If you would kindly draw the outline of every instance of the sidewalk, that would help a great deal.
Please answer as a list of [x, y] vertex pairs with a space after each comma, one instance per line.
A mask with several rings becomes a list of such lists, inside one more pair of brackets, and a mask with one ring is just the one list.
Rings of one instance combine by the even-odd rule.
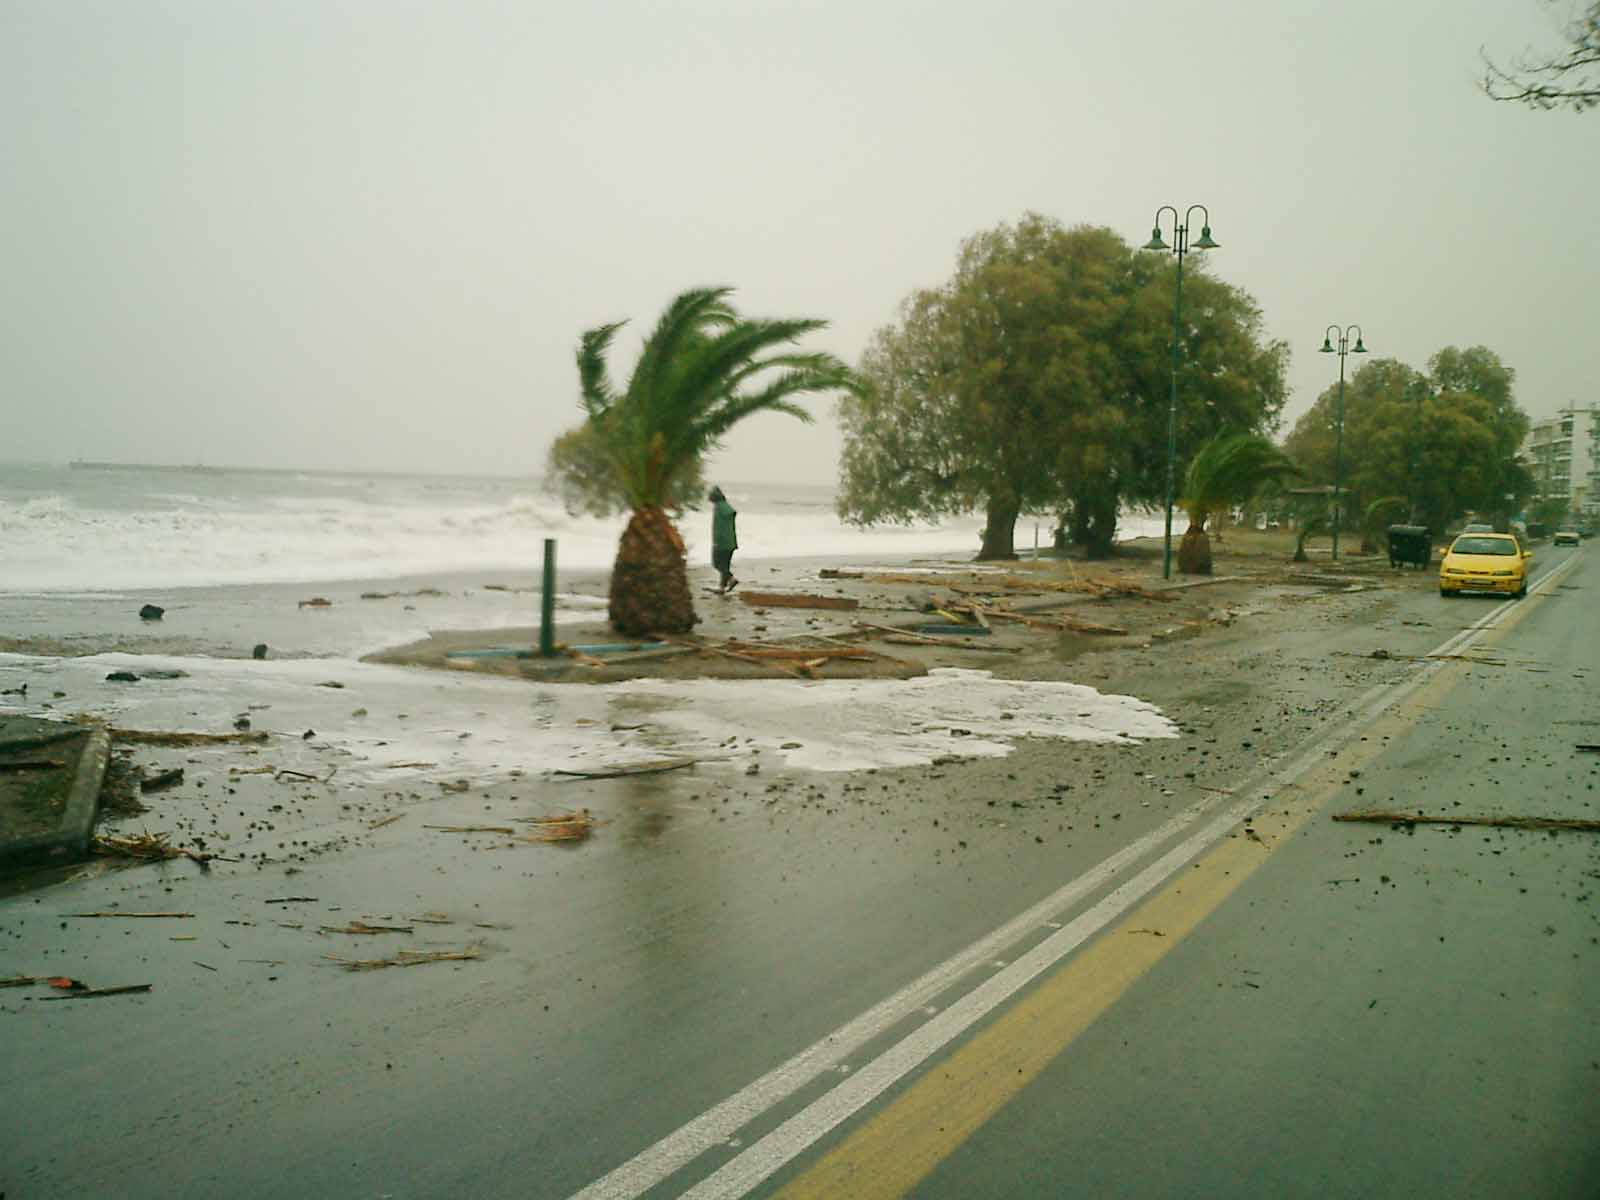
[[85, 856], [98, 809], [99, 794], [109, 758], [109, 736], [103, 728], [14, 716], [0, 716], [0, 869], [31, 863], [68, 862]]

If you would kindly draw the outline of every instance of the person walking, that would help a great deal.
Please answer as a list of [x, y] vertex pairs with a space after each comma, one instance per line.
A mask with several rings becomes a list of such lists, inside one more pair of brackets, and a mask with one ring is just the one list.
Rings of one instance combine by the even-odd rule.
[[720, 487], [713, 485], [707, 497], [713, 504], [712, 527], [712, 561], [720, 576], [718, 593], [725, 595], [732, 591], [740, 582], [731, 573], [731, 562], [738, 545], [736, 531], [737, 512], [729, 502]]

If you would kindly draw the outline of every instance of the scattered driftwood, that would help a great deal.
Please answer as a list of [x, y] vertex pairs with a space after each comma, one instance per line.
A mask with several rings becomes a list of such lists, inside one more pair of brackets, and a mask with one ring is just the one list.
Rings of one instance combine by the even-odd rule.
[[140, 790], [145, 793], [166, 790], [183, 782], [184, 776], [184, 768], [178, 767], [161, 771], [150, 777], [141, 778], [139, 782]]
[[868, 661], [877, 656], [870, 651], [860, 646], [794, 647], [783, 647], [731, 640], [723, 644], [723, 648], [756, 658], [809, 661], [818, 657]]
[[952, 642], [947, 639], [936, 639], [913, 634], [904, 636], [896, 635], [882, 637], [884, 643], [912, 646], [938, 646], [945, 649], [990, 653], [1000, 653], [1021, 654], [1023, 647], [993, 645], [964, 642]]
[[1507, 816], [1433, 816], [1376, 810], [1360, 810], [1346, 813], [1334, 814], [1332, 819], [1341, 822], [1360, 822], [1392, 824], [1396, 826], [1426, 824], [1455, 826], [1466, 825], [1500, 827], [1530, 830], [1553, 830], [1583, 832], [1600, 832], [1600, 820]]
[[823, 579], [863, 579], [863, 571], [835, 568], [822, 568], [819, 572], [819, 577]]
[[86, 998], [96, 998], [132, 994], [147, 993], [152, 990], [153, 984], [146, 984], [117, 986], [106, 988], [85, 988], [69, 990], [60, 995], [41, 997], [45, 1000], [70, 1000]]
[[265, 732], [199, 733], [168, 731], [137, 730], [113, 727], [109, 732], [113, 741], [125, 743], [173, 747], [235, 743], [254, 743], [267, 741], [269, 735]]
[[37, 759], [33, 760], [16, 760], [4, 762], [0, 762], [0, 771], [21, 771], [58, 769], [65, 766], [64, 760], [54, 759]]
[[523, 819], [525, 823], [536, 827], [521, 839], [530, 842], [552, 842], [582, 840], [588, 837], [597, 823], [586, 808], [573, 812], [549, 816]]
[[166, 832], [146, 833], [131, 836], [101, 835], [92, 838], [91, 849], [93, 853], [105, 856], [118, 856], [150, 861], [158, 861], [186, 858], [203, 866], [212, 861], [239, 861], [215, 854], [172, 845], [167, 841], [169, 836]]
[[17, 976], [9, 978], [0, 979], [0, 989], [38, 985], [46, 982], [46, 977]]
[[375, 970], [391, 967], [406, 967], [436, 962], [473, 960], [481, 957], [481, 948], [475, 944], [460, 950], [424, 951], [402, 950], [390, 957], [375, 959], [347, 959], [332, 955], [323, 955], [325, 959], [336, 963], [351, 971]]
[[556, 768], [551, 772], [556, 775], [585, 779], [603, 779], [646, 774], [661, 773], [689, 767], [702, 760], [696, 757], [653, 760], [639, 763], [589, 768]]
[[856, 629], [892, 635], [903, 640], [900, 644], [914, 643], [930, 645], [945, 645], [945, 639], [918, 634], [913, 629], [896, 627], [864, 622], [859, 622]]
[[1575, 743], [1575, 749], [1581, 752], [1600, 753], [1600, 744]]
[[413, 933], [415, 928], [411, 925], [386, 925], [372, 924], [359, 920], [352, 920], [345, 927], [321, 926], [319, 932], [327, 934], [367, 935], [389, 933]]
[[422, 828], [436, 831], [461, 834], [472, 833], [484, 833], [511, 834], [516, 831], [510, 827], [500, 826], [478, 825], [440, 825], [424, 824]]
[[430, 769], [436, 767], [438, 763], [426, 761], [400, 761], [392, 763], [386, 765], [386, 769]]
[[393, 814], [389, 816], [370, 823], [368, 826], [369, 831], [376, 830], [398, 821], [403, 818], [406, 814], [402, 812]]
[[799, 677], [800, 672], [781, 661], [767, 660], [739, 652], [725, 649], [719, 646], [700, 643], [687, 643], [699, 651], [743, 662], [779, 672], [790, 677]]
[[193, 918], [195, 914], [191, 912], [171, 911], [143, 912], [121, 911], [90, 911], [65, 914], [63, 915], [73, 918], [118, 918], [141, 919], [182, 919]]
[[309, 773], [287, 768], [276, 771], [274, 775], [274, 781], [280, 781], [287, 777], [325, 784], [329, 783], [337, 772], [339, 766], [335, 764], [324, 777]]
[[826, 596], [796, 593], [781, 593], [740, 591], [738, 595], [743, 603], [750, 607], [779, 607], [852, 611], [859, 608], [859, 600], [853, 597]]
[[319, 902], [319, 898], [308, 896], [286, 896], [288, 897], [268, 898], [263, 902], [267, 904], [278, 904], [308, 902]]
[[321, 596], [300, 600], [297, 607], [303, 609], [309, 607], [317, 608], [332, 607], [332, 602]]

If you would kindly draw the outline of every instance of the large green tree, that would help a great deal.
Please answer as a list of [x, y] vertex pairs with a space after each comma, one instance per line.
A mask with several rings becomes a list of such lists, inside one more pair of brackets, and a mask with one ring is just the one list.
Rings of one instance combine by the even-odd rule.
[[609, 615], [614, 628], [627, 635], [687, 632], [697, 620], [689, 589], [684, 544], [666, 510], [679, 484], [738, 422], [759, 412], [781, 412], [809, 422], [810, 414], [794, 402], [798, 396], [853, 388], [853, 372], [831, 355], [781, 349], [827, 325], [816, 319], [756, 319], [740, 316], [729, 303], [730, 288], [699, 288], [684, 292], [669, 304], [641, 350], [626, 386], [618, 390], [609, 379], [607, 356], [622, 321], [584, 332], [576, 356], [586, 428], [611, 462], [611, 481], [621, 489], [631, 515], [620, 542], [610, 585]]
[[[916, 291], [901, 306], [898, 322], [878, 331], [860, 362], [865, 389], [839, 405], [845, 443], [841, 464], [840, 515], [854, 522], [911, 521], [979, 510], [986, 515], [980, 557], [1011, 557], [1015, 522], [1023, 512], [1056, 515], [1095, 553], [1109, 550], [1119, 509], [1126, 504], [1152, 504], [1164, 497], [1173, 275], [1172, 264], [1134, 251], [1112, 230], [1085, 226], [1069, 229], [1035, 213], [974, 236], [962, 245], [954, 275], [944, 286]], [[1192, 267], [1185, 291], [1179, 422], [1181, 453], [1226, 426], [1253, 430], [1271, 426], [1283, 404], [1286, 346], [1261, 340], [1260, 313], [1248, 296]]]
[[[1431, 357], [1427, 374], [1393, 358], [1365, 362], [1346, 382], [1342, 483], [1347, 492], [1345, 512], [1358, 515], [1379, 498], [1405, 496], [1411, 518], [1440, 532], [1464, 512], [1505, 513], [1509, 496], [1525, 496], [1530, 482], [1516, 455], [1529, 425], [1513, 396], [1514, 372], [1486, 347], [1448, 348]], [[1326, 390], [1296, 424], [1284, 446], [1312, 482], [1334, 483], [1338, 393], [1336, 384]]]

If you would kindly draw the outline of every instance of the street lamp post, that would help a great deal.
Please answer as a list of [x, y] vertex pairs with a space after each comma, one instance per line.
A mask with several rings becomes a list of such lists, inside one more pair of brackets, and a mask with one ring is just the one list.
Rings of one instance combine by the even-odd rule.
[[[1166, 474], [1163, 579], [1170, 579], [1172, 554], [1172, 522], [1175, 494], [1175, 473], [1177, 386], [1180, 351], [1180, 319], [1184, 257], [1190, 248], [1187, 231], [1195, 210], [1202, 212], [1202, 230], [1192, 248], [1202, 250], [1217, 248], [1219, 244], [1212, 239], [1209, 223], [1209, 214], [1205, 206], [1196, 204], [1189, 207], [1181, 221], [1175, 206], [1164, 205], [1157, 209], [1151, 238], [1141, 249], [1156, 251], [1171, 251], [1177, 255], [1177, 265], [1171, 357], [1171, 373]], [[1162, 238], [1162, 214], [1171, 211], [1175, 230], [1173, 242], [1170, 246]]]
[[[1336, 452], [1331, 556], [1334, 561], [1339, 559], [1339, 541], [1343, 503], [1342, 494], [1342, 447], [1345, 412], [1344, 394], [1345, 380], [1345, 356], [1351, 352], [1364, 355], [1367, 351], [1363, 342], [1360, 326], [1352, 324], [1341, 329], [1338, 325], [1329, 325], [1325, 331], [1325, 339], [1320, 353], [1338, 353], [1340, 364], [1339, 384], [1337, 408]], [[1351, 348], [1349, 340], [1352, 329], [1355, 335], [1355, 345]], [[1336, 347], [1333, 341], [1334, 334], [1338, 339]]]

